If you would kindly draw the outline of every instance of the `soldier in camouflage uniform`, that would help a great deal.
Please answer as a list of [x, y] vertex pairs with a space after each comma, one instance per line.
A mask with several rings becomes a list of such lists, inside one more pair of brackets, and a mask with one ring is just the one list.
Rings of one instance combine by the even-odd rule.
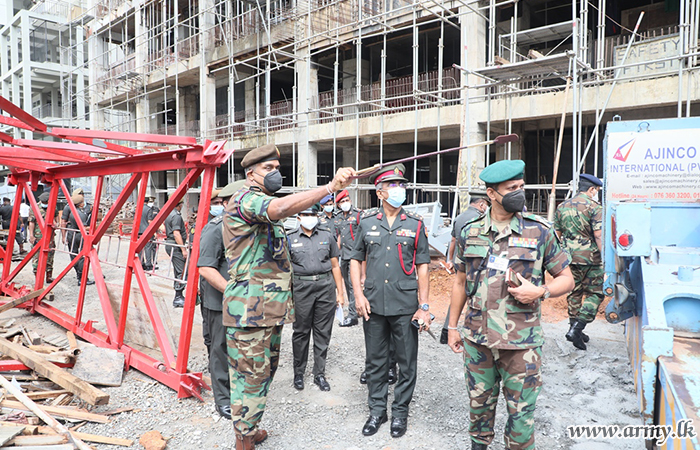
[[602, 186], [602, 181], [596, 177], [588, 174], [581, 174], [579, 180], [579, 194], [560, 204], [554, 216], [554, 226], [571, 258], [571, 270], [574, 277], [575, 287], [568, 298], [568, 308], [570, 328], [565, 337], [578, 349], [585, 350], [589, 338], [583, 331], [586, 325], [594, 321], [600, 304], [603, 299], [603, 292], [604, 271], [601, 258], [602, 242], [602, 208], [597, 199]]
[[[32, 246], [36, 245], [37, 242], [41, 240], [43, 236], [41, 228], [38, 223], [33, 210], [30, 211], [28, 230], [29, 240]], [[47, 283], [53, 282], [52, 272], [53, 268], [55, 249], [56, 245], [52, 229], [52, 237], [49, 242], [49, 249], [47, 257], [45, 279]], [[42, 214], [42, 218], [46, 221], [46, 214], [48, 206], [49, 196], [49, 192], [44, 192], [39, 197], [39, 205]], [[36, 276], [37, 273], [39, 258], [39, 251], [34, 256], [32, 260], [33, 271]]]
[[241, 162], [246, 174], [246, 184], [232, 196], [225, 210], [222, 230], [230, 278], [224, 292], [223, 307], [223, 323], [226, 328], [231, 396], [231, 412], [236, 438], [236, 450], [251, 450], [268, 435], [257, 427], [265, 409], [268, 391], [278, 365], [282, 326], [294, 321], [294, 311], [291, 294], [292, 269], [282, 219], [304, 210], [328, 195], [347, 186], [356, 172], [351, 168], [340, 168], [329, 185], [275, 199], [272, 195], [282, 187], [282, 177], [279, 171], [280, 154], [276, 147], [271, 144], [250, 151]]
[[[557, 237], [548, 222], [534, 215], [523, 213], [525, 198], [523, 187], [524, 161], [500, 161], [485, 168], [479, 176], [487, 185], [487, 193], [492, 205], [483, 216], [467, 223], [462, 230], [455, 259], [456, 274], [452, 292], [449, 322], [448, 344], [457, 353], [464, 352], [465, 376], [470, 398], [470, 433], [473, 450], [485, 450], [494, 438], [495, 415], [501, 381], [508, 412], [505, 434], [505, 448], [512, 450], [535, 449], [534, 414], [537, 397], [541, 388], [541, 363], [543, 336], [540, 320], [540, 301], [549, 297], [563, 295], [574, 287], [567, 254], [561, 250]], [[466, 302], [464, 329], [460, 335], [456, 324]], [[553, 280], [545, 285], [545, 270], [553, 276]]]

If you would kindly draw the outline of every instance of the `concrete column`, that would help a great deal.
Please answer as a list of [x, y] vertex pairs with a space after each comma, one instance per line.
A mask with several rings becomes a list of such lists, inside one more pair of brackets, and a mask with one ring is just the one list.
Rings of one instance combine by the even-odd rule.
[[199, 29], [201, 30], [199, 39], [201, 64], [200, 65], [200, 87], [199, 91], [200, 111], [200, 136], [211, 136], [216, 125], [216, 81], [214, 76], [210, 75], [207, 63], [209, 62], [211, 53], [215, 49], [214, 40], [215, 19], [214, 14], [214, 0], [200, 0], [199, 5]]
[[[136, 10], [135, 25], [135, 57], [138, 71], [141, 77], [147, 77], [147, 67], [144, 62], [148, 61], [147, 32], [144, 5], [139, 5]], [[135, 107], [136, 131], [140, 133], [151, 133], [151, 113], [150, 102], [147, 96], [143, 95], [135, 100]]]
[[85, 75], [83, 67], [81, 63], [84, 59], [84, 48], [82, 43], [84, 42], [84, 27], [75, 27], [76, 33], [75, 32], [76, 41], [76, 56], [78, 64], [76, 75], [76, 92], [77, 114], [80, 126], [85, 127], [87, 124], [85, 120], [87, 113], [87, 106], [85, 102], [85, 94], [82, 92], [85, 88]]
[[255, 116], [256, 88], [256, 78], [249, 78], [244, 81], [245, 89], [244, 105], [245, 109], [245, 120], [246, 122], [255, 120]]
[[[485, 44], [487, 38], [485, 19], [464, 7], [460, 7], [461, 46], [462, 50], [461, 59], [461, 66], [468, 69], [473, 69], [485, 66], [486, 61]], [[460, 151], [457, 178], [457, 185], [461, 187], [476, 187], [479, 183], [478, 175], [485, 165], [486, 157], [486, 147], [472, 148]], [[481, 95], [482, 91], [475, 92], [464, 89], [462, 93], [463, 105], [463, 112], [461, 130], [461, 146], [486, 140], [485, 131], [479, 125], [476, 119], [478, 118], [477, 111], [473, 104], [468, 102], [468, 95]], [[462, 73], [462, 85], [474, 85], [482, 81], [473, 75], [467, 75]], [[459, 196], [460, 211], [466, 210], [468, 203], [468, 196], [466, 192], [461, 192]]]
[[304, 140], [299, 142], [298, 147], [297, 174], [297, 187], [314, 187], [318, 185], [318, 159], [317, 146], [315, 143]]
[[[30, 56], [30, 23], [27, 9], [20, 12], [21, 16], [21, 26], [23, 65], [22, 71], [23, 87], [23, 104], [22, 106], [24, 110], [31, 113], [32, 109], [32, 87], [31, 72], [32, 64]], [[25, 131], [24, 134], [25, 138], [29, 139], [33, 139], [33, 133], [29, 131]]]
[[299, 121], [295, 132], [297, 136], [298, 147], [297, 186], [312, 187], [317, 185], [318, 163], [316, 143], [309, 142], [308, 126], [311, 120], [315, 118], [316, 114], [312, 115], [312, 111], [315, 107], [314, 103], [318, 100], [318, 70], [312, 63], [308, 47], [304, 47], [296, 52], [299, 57], [295, 63], [296, 79], [297, 106], [299, 115]]
[[[342, 61], [342, 73], [343, 71], [342, 83], [343, 89], [355, 88], [357, 81], [357, 60], [355, 58]], [[361, 65], [360, 84], [365, 85], [369, 84], [370, 77], [369, 70], [369, 62], [366, 60], [362, 60]], [[343, 107], [345, 113], [356, 113], [356, 107]], [[355, 99], [357, 95], [353, 95], [352, 98]]]
[[150, 107], [150, 102], [147, 97], [142, 97], [135, 101], [136, 123], [136, 132], [141, 133], [151, 133], [150, 126], [150, 114], [151, 116]]

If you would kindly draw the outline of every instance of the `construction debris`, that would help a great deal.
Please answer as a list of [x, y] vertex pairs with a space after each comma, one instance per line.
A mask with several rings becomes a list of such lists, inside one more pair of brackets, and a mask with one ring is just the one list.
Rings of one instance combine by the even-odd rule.
[[142, 445], [145, 450], [163, 450], [167, 447], [167, 442], [164, 438], [159, 431], [154, 430], [144, 433], [139, 440], [140, 445]]
[[124, 354], [115, 350], [98, 347], [91, 345], [86, 345], [82, 349], [80, 354], [77, 359], [73, 369], [73, 375], [89, 383], [107, 386], [120, 386], [122, 382], [122, 378], [125, 362], [125, 358]]

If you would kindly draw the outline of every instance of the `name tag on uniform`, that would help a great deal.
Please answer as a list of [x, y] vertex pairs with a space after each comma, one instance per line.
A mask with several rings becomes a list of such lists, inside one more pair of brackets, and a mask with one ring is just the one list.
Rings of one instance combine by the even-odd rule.
[[399, 229], [398, 231], [397, 229], [396, 235], [400, 237], [409, 237], [413, 238], [416, 236], [416, 232], [408, 229]]
[[319, 245], [327, 245], [328, 243], [328, 241], [322, 241], [324, 242], [320, 242]]
[[375, 231], [373, 232], [367, 232], [366, 234], [369, 236], [380, 236], [380, 232], [379, 231]]
[[465, 240], [465, 245], [470, 246], [488, 246], [489, 244], [488, 242], [479, 238], [469, 238]]
[[303, 246], [303, 243], [294, 243], [296, 244], [293, 244], [290, 246], [294, 248]]
[[488, 268], [505, 272], [507, 270], [509, 261], [507, 258], [499, 257], [500, 256], [490, 255], [487, 266]]
[[514, 237], [510, 237], [508, 243], [509, 247], [532, 248], [537, 248], [537, 239], [531, 238]]

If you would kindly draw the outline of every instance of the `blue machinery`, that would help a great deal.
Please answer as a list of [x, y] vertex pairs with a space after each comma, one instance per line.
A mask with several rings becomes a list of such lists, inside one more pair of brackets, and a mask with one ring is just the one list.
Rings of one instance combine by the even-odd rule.
[[[640, 409], [646, 425], [672, 425], [675, 432], [686, 433], [682, 425], [677, 431], [676, 424], [680, 421], [692, 419], [695, 433], [700, 433], [700, 118], [686, 118], [628, 122], [616, 121], [608, 123], [605, 141], [605, 195], [604, 260], [606, 276], [604, 287], [605, 294], [613, 297], [606, 310], [606, 318], [613, 323], [625, 321], [625, 333]], [[690, 437], [686, 434], [683, 439], [669, 439], [660, 449], [700, 449], [700, 436]]]

